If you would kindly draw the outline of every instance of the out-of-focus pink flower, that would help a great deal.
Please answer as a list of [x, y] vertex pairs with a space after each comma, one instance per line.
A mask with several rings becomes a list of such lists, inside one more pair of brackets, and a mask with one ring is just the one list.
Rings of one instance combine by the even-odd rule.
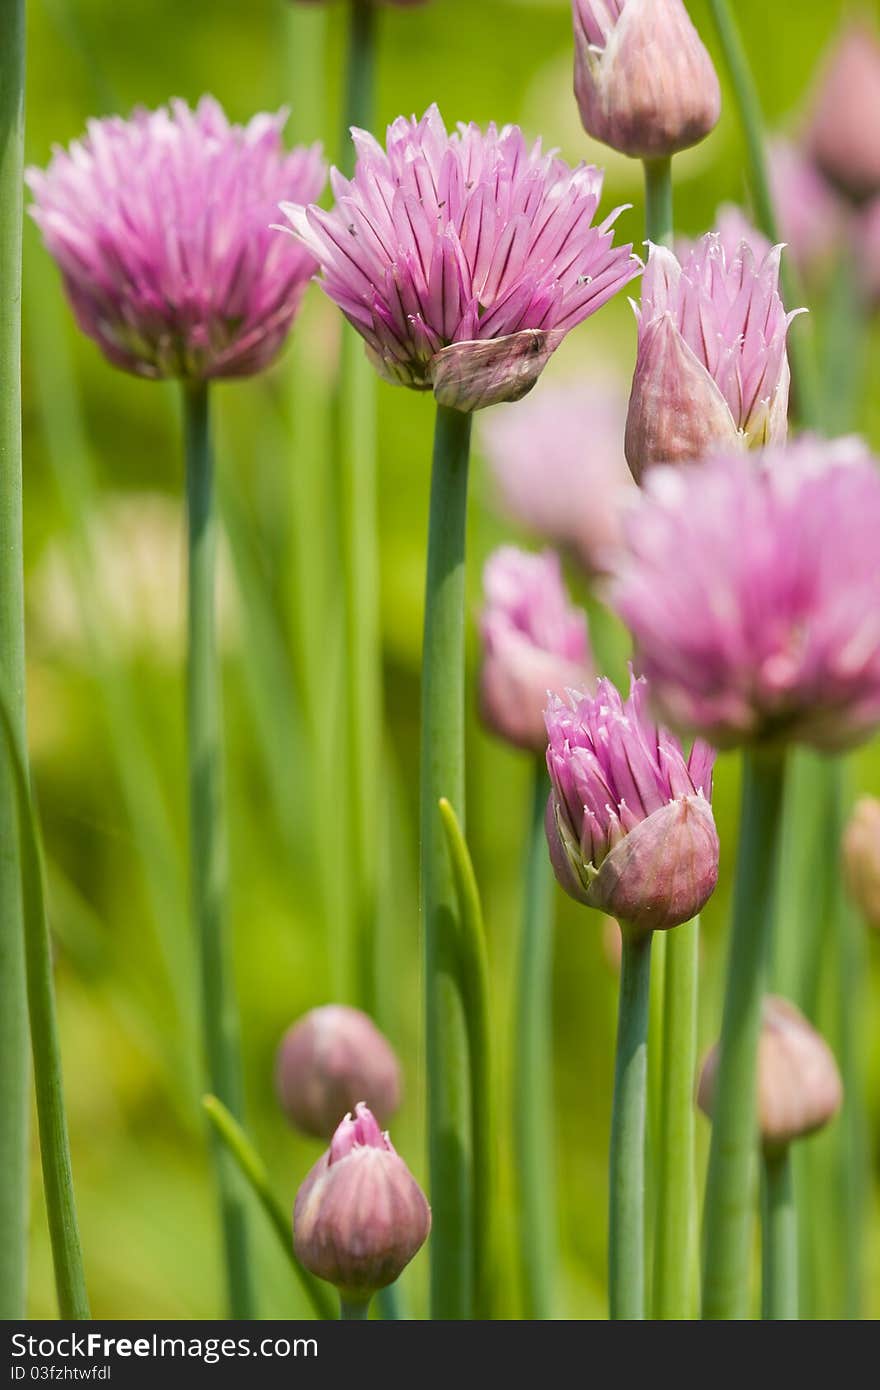
[[880, 723], [880, 566], [877, 562], [877, 537], [880, 533], [880, 481], [876, 462], [861, 441], [806, 439], [754, 455], [726, 454], [689, 468], [655, 470], [647, 481], [646, 494], [627, 519], [629, 551], [613, 589], [612, 601], [634, 635], [638, 660], [649, 679], [656, 707], [674, 727], [701, 734], [720, 748], [772, 740], [792, 740], [835, 751], [859, 743]]
[[690, 919], [702, 909], [717, 883], [719, 844], [710, 802], [714, 750], [697, 740], [687, 761], [676, 738], [655, 724], [647, 709], [647, 685], [644, 678], [632, 679], [629, 699], [625, 703], [610, 680], [599, 679], [595, 693], [571, 690], [564, 699], [552, 696], [545, 715], [549, 742], [547, 761], [552, 787], [545, 821], [551, 858], [559, 883], [575, 899], [643, 930], [668, 929]]
[[713, 129], [720, 117], [721, 91], [712, 62], [681, 0], [573, 0], [575, 43], [575, 93], [586, 133], [627, 155], [643, 158], [666, 157], [697, 143]]
[[847, 210], [835, 192], [802, 148], [790, 140], [776, 138], [768, 144], [770, 182], [781, 236], [800, 271], [807, 278], [826, 266], [847, 236]]
[[561, 693], [569, 686], [581, 684], [593, 674], [586, 615], [568, 601], [558, 556], [550, 550], [537, 555], [506, 545], [490, 555], [484, 570], [485, 603], [481, 617], [483, 656], [481, 675], [481, 708], [484, 721], [496, 734], [519, 747], [539, 752], [547, 745], [543, 713], [548, 692]]
[[430, 1208], [422, 1190], [365, 1104], [361, 1104], [340, 1123], [326, 1152], [313, 1167], [297, 1193], [294, 1211], [294, 1251], [304, 1268], [337, 1287], [347, 1301], [367, 1302], [374, 1292], [394, 1282], [428, 1237], [431, 1224]]
[[817, 92], [807, 138], [808, 153], [823, 174], [846, 195], [858, 202], [880, 193], [880, 44], [873, 26], [858, 19], [845, 28], [830, 56]]
[[761, 446], [786, 439], [790, 375], [786, 347], [788, 327], [795, 314], [785, 312], [778, 289], [780, 247], [775, 247], [758, 263], [748, 243], [742, 241], [731, 256], [718, 233], [709, 233], [698, 241], [681, 264], [668, 248], [651, 245], [638, 316], [638, 353], [626, 427], [626, 458], [637, 482], [653, 464], [686, 462], [716, 445]]
[[293, 1125], [317, 1138], [330, 1139], [343, 1117], [363, 1100], [382, 1121], [391, 1117], [399, 1106], [401, 1086], [400, 1064], [390, 1044], [366, 1013], [345, 1005], [327, 1005], [310, 1011], [285, 1032], [276, 1059], [276, 1089], [281, 1106]]
[[399, 118], [387, 129], [387, 152], [365, 131], [353, 130], [358, 162], [351, 182], [334, 169], [330, 177], [337, 204], [332, 211], [282, 203], [294, 233], [321, 263], [323, 288], [366, 341], [369, 357], [386, 381], [433, 392], [440, 403], [465, 412], [521, 397], [531, 388], [566, 332], [598, 309], [640, 271], [629, 246], [612, 246], [615, 211], [598, 226], [592, 224], [603, 182], [600, 170], [582, 165], [573, 169], [535, 144], [530, 147], [517, 127], [462, 125], [450, 136], [435, 105], [419, 121]]
[[539, 391], [512, 409], [487, 415], [480, 435], [502, 506], [509, 516], [538, 536], [572, 550], [589, 575], [607, 572], [621, 540], [621, 514], [636, 493], [623, 451], [627, 401], [625, 393], [615, 381], [590, 378], [564, 384], [545, 382]]
[[30, 168], [26, 178], [35, 198], [31, 211], [60, 270], [79, 325], [115, 365], [141, 376], [199, 379], [250, 375], [265, 368], [278, 353], [291, 326], [315, 262], [303, 247], [280, 240], [269, 227], [280, 197], [317, 198], [324, 184], [325, 170], [318, 146], [285, 152], [280, 141], [285, 113], [256, 115], [245, 127], [230, 124], [216, 100], [204, 96], [193, 112], [182, 100], [155, 111], [137, 110], [128, 121], [115, 117], [89, 122], [86, 136], [66, 150], [56, 149], [47, 171]]
[[[772, 248], [770, 240], [759, 230], [738, 205], [732, 204], [724, 204], [717, 209], [714, 231], [718, 235], [726, 263], [731, 265], [738, 255], [742, 245], [746, 244], [750, 249], [756, 263], [761, 264], [770, 252]], [[685, 251], [682, 247], [679, 253], [682, 260], [694, 249], [692, 243]]]

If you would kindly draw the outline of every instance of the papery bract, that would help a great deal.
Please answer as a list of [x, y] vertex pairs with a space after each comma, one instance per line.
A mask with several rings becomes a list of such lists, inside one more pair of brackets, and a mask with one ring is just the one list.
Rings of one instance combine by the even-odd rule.
[[358, 160], [352, 181], [334, 170], [330, 176], [337, 205], [328, 213], [315, 206], [281, 205], [290, 229], [321, 263], [323, 288], [365, 340], [370, 359], [386, 381], [433, 392], [439, 403], [466, 412], [521, 397], [531, 388], [564, 335], [601, 306], [640, 271], [630, 246], [612, 246], [614, 214], [593, 226], [602, 184], [601, 171], [582, 165], [572, 169], [537, 143], [529, 147], [518, 127], [462, 125], [450, 136], [435, 105], [420, 120], [399, 118], [388, 128], [385, 151], [365, 130], [352, 131]]
[[859, 743], [880, 721], [880, 566], [877, 562], [877, 537], [880, 533], [880, 479], [875, 461], [861, 441], [808, 439], [751, 455], [727, 454], [685, 468], [653, 470], [644, 497], [627, 518], [629, 554], [623, 558], [611, 599], [634, 635], [639, 663], [651, 682], [652, 697], [663, 716], [675, 727], [702, 734], [718, 747], [788, 739], [834, 751]]
[[680, 0], [573, 0], [575, 47], [575, 93], [586, 133], [623, 153], [640, 158], [665, 158], [700, 141], [715, 127], [720, 115], [721, 99], [719, 83], [712, 61]]
[[625, 444], [627, 461], [637, 482], [654, 464], [686, 462], [717, 446], [756, 447], [786, 439], [790, 375], [786, 347], [787, 332], [794, 314], [785, 312], [778, 289], [780, 247], [772, 248], [759, 263], [744, 240], [731, 252], [718, 233], [709, 233], [694, 244], [681, 263], [670, 249], [651, 245], [638, 317], [638, 353], [628, 413]]
[[588, 374], [583, 381], [543, 382], [540, 390], [512, 409], [487, 414], [480, 435], [502, 505], [508, 515], [538, 536], [571, 550], [589, 575], [607, 572], [621, 539], [621, 515], [636, 493], [623, 451], [627, 398], [617, 382]]
[[46, 172], [31, 168], [26, 177], [35, 199], [30, 211], [59, 267], [79, 325], [115, 365], [143, 377], [180, 377], [192, 380], [250, 375], [267, 367], [282, 347], [315, 264], [303, 246], [281, 241], [269, 227], [280, 197], [317, 198], [324, 184], [325, 170], [318, 146], [285, 152], [280, 137], [286, 115], [257, 114], [245, 127], [230, 124], [217, 102], [205, 96], [193, 112], [182, 100], [154, 111], [137, 110], [128, 121], [115, 117], [89, 122], [86, 136], [66, 150], [56, 149]]
[[549, 743], [547, 761], [552, 787], [545, 820], [551, 858], [559, 883], [574, 898], [642, 931], [671, 928], [690, 919], [703, 908], [717, 883], [719, 844], [710, 802], [713, 751], [698, 740], [686, 760], [677, 739], [655, 724], [647, 709], [647, 685], [644, 678], [632, 679], [629, 699], [624, 702], [611, 681], [600, 679], [594, 692], [570, 690], [564, 699], [552, 697], [545, 712]]
[[507, 545], [492, 553], [484, 568], [484, 605], [480, 623], [483, 647], [480, 687], [482, 716], [489, 727], [501, 737], [521, 748], [540, 751], [547, 745], [543, 713], [548, 692], [561, 693], [569, 686], [583, 683], [592, 673], [586, 614], [569, 603], [557, 555], [549, 550], [537, 556]]

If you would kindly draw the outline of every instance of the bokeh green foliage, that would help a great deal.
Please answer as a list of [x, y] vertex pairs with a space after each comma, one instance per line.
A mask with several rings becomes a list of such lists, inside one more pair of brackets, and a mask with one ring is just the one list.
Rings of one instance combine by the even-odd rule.
[[[77, 1189], [93, 1312], [105, 1318], [218, 1316], [223, 1276], [201, 1114], [186, 896], [180, 559], [182, 474], [175, 390], [116, 373], [77, 332], [33, 227], [25, 241], [25, 485], [31, 750], [47, 848], [61, 1026]], [[296, 645], [296, 576], [336, 567], [335, 536], [296, 528], [297, 475], [308, 447], [295, 406], [294, 353], [262, 379], [217, 390], [221, 488], [235, 593], [224, 650], [235, 951], [244, 1028], [249, 1124], [286, 1203], [319, 1150], [290, 1132], [274, 1106], [273, 1051], [285, 1026], [302, 1011], [334, 996], [338, 927], [320, 894], [313, 827], [332, 826], [346, 771], [317, 786]], [[308, 132], [298, 116], [290, 46], [304, 15], [280, 0], [30, 0], [27, 157], [44, 164], [53, 144], [78, 136], [88, 116], [212, 91], [236, 120], [289, 102], [296, 131], [338, 148], [343, 6], [330, 10], [326, 128]], [[380, 1020], [404, 1058], [407, 1096], [393, 1138], [419, 1176], [425, 1178], [416, 851], [418, 665], [432, 413], [429, 398], [379, 387], [382, 611], [386, 687], [384, 896]], [[382, 121], [437, 101], [447, 119], [517, 121], [574, 160], [585, 157], [608, 167], [606, 206], [632, 201], [619, 235], [642, 241], [639, 169], [584, 139], [570, 92], [569, 0], [438, 0], [424, 8], [383, 12], [378, 107]], [[560, 1316], [604, 1315], [605, 1196], [616, 979], [605, 958], [599, 921], [560, 898], [555, 990], [555, 1086], [564, 1277]], [[490, 944], [501, 1122], [518, 1103], [510, 1071], [513, 972], [530, 763], [489, 739], [470, 719], [468, 835], [484, 900]], [[791, 126], [844, 5], [739, 0], [736, 6], [771, 123]], [[744, 155], [729, 99], [719, 128], [701, 148], [676, 160], [676, 227], [692, 235], [710, 226], [718, 203], [745, 196]], [[705, 916], [700, 1042], [707, 1046], [718, 1030], [726, 911], [736, 838], [736, 760], [720, 760], [715, 804], [722, 838], [721, 885]], [[631, 371], [636, 329], [622, 298], [572, 335], [550, 372]], [[305, 1313], [286, 1263], [254, 1210], [264, 1316]], [[482, 558], [508, 531], [496, 516], [478, 456], [470, 528], [470, 604], [477, 611]], [[313, 289], [299, 330], [312, 371], [329, 383], [339, 334], [335, 316]], [[54, 1301], [34, 1139], [31, 1312], [51, 1317]], [[128, 527], [150, 493], [167, 503], [140, 553], [119, 521], [119, 496], [129, 499]], [[338, 704], [338, 634], [329, 626], [318, 679], [331, 732]], [[619, 679], [625, 671], [626, 637], [597, 608], [593, 625], [604, 660]], [[504, 1129], [500, 1196], [505, 1247], [512, 1247], [510, 1126]], [[876, 1136], [879, 1029], [875, 1011], [864, 1044]], [[871, 353], [863, 425], [880, 446], [876, 352]], [[859, 754], [852, 777], [860, 790], [880, 791], [877, 748]], [[880, 1241], [875, 1210], [869, 1236], [874, 1314], [880, 1305]], [[425, 1258], [404, 1279], [413, 1308], [422, 1308]], [[704, 0], [689, 8], [714, 54], [716, 47]], [[136, 570], [148, 598], [118, 613]], [[878, 1000], [878, 941], [870, 941], [872, 1002]], [[346, 845], [334, 845], [338, 878], [344, 882]]]

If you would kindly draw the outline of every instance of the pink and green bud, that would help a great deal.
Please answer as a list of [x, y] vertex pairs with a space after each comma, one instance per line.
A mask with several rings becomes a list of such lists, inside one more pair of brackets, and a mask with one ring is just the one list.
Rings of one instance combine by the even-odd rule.
[[[835, 1059], [827, 1043], [793, 1004], [779, 996], [767, 996], [763, 1002], [757, 1069], [757, 1108], [759, 1132], [763, 1149], [772, 1152], [786, 1147], [793, 1141], [811, 1134], [827, 1125], [839, 1111], [843, 1100], [842, 1083]], [[719, 1056], [717, 1044], [707, 1055], [700, 1074], [697, 1097], [701, 1109], [710, 1119], [713, 1111]]]
[[861, 202], [880, 193], [880, 42], [872, 25], [858, 19], [846, 28], [831, 54], [817, 92], [807, 138], [808, 151], [813, 161], [830, 182], [854, 202]]
[[857, 803], [845, 830], [843, 841], [843, 863], [850, 896], [868, 926], [880, 931], [880, 800], [871, 796], [863, 796]]
[[699, 913], [714, 890], [718, 876], [719, 843], [710, 802], [714, 751], [698, 740], [687, 760], [677, 739], [654, 723], [647, 709], [647, 683], [632, 677], [630, 696], [625, 702], [609, 680], [599, 679], [595, 693], [570, 690], [564, 700], [553, 696], [545, 713], [549, 744], [546, 758], [552, 786], [545, 824], [551, 860], [560, 885], [577, 900], [640, 930], [662, 930], [681, 924]]
[[313, 1274], [335, 1286], [347, 1303], [367, 1302], [375, 1292], [394, 1282], [425, 1242], [431, 1228], [431, 1213], [427, 1198], [366, 1105], [358, 1104], [353, 1115], [349, 1114], [341, 1121], [325, 1154], [315, 1164], [298, 1191], [294, 1209], [294, 1251], [301, 1264]]
[[480, 688], [482, 716], [489, 729], [515, 746], [538, 752], [546, 746], [544, 713], [548, 692], [559, 693], [590, 678], [592, 666], [586, 615], [568, 601], [558, 557], [552, 550], [536, 556], [507, 545], [494, 552], [484, 567], [485, 602], [481, 618], [483, 653]]
[[865, 740], [880, 723], [880, 568], [876, 559], [880, 520], [880, 479], [877, 462], [858, 439], [823, 440], [806, 436], [793, 444], [749, 454], [726, 453], [691, 467], [654, 469], [638, 504], [627, 517], [628, 547], [610, 598], [633, 634], [639, 666], [650, 680], [653, 704], [672, 727], [702, 736], [721, 749], [749, 744], [802, 742], [827, 751], [843, 750]]
[[400, 1107], [401, 1077], [399, 1062], [390, 1044], [366, 1014], [349, 1006], [329, 1005], [311, 1010], [287, 1031], [279, 1047], [276, 1063], [276, 1091], [282, 1108], [293, 1126], [317, 1138], [330, 1139], [343, 1117], [362, 1100], [385, 1123]]
[[333, 170], [331, 180], [336, 202], [332, 211], [288, 202], [280, 206], [291, 226], [283, 229], [299, 240], [320, 263], [322, 288], [366, 341], [368, 355], [381, 376], [389, 382], [433, 393], [440, 404], [466, 413], [526, 395], [564, 337], [640, 272], [629, 246], [614, 246], [612, 227], [619, 209], [594, 226], [604, 176], [593, 166], [570, 167], [536, 143], [530, 146], [518, 127], [462, 125], [450, 135], [435, 105], [420, 120], [399, 118], [388, 128], [385, 149], [366, 131], [353, 129], [357, 160], [352, 181]]
[[586, 133], [621, 152], [637, 158], [665, 158], [701, 141], [717, 124], [721, 107], [720, 87], [712, 61], [689, 17], [682, 0], [573, 0], [575, 47], [575, 93]]
[[786, 439], [790, 375], [786, 347], [788, 328], [795, 314], [785, 312], [778, 289], [780, 247], [771, 248], [760, 262], [746, 240], [731, 249], [717, 232], [706, 234], [686, 253], [681, 263], [668, 248], [652, 245], [643, 281], [641, 306], [638, 310], [638, 353], [626, 425], [625, 456], [638, 483], [654, 464], [688, 462], [720, 447], [755, 448]]

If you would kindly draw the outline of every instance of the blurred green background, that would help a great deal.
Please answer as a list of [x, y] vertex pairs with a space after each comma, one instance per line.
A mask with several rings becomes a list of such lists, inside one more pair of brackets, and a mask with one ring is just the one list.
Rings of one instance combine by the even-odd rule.
[[[55, 273], [29, 223], [25, 243], [25, 503], [31, 751], [46, 840], [61, 1026], [76, 1182], [92, 1306], [96, 1317], [218, 1317], [222, 1303], [222, 1267], [203, 1129], [186, 906], [182, 654], [182, 476], [175, 390], [115, 373], [75, 330]], [[286, 1204], [320, 1149], [289, 1132], [273, 1101], [273, 1053], [287, 1023], [337, 990], [338, 913], [343, 910], [345, 843], [335, 845], [338, 903], [323, 894], [313, 829], [333, 820], [345, 777], [319, 781], [306, 691], [318, 692], [326, 746], [333, 750], [339, 657], [332, 624], [324, 635], [321, 670], [302, 670], [303, 579], [335, 566], [334, 538], [302, 527], [303, 496], [323, 480], [306, 474], [296, 372], [329, 383], [339, 337], [335, 313], [312, 291], [291, 352], [266, 378], [217, 390], [217, 438], [228, 543], [222, 601], [235, 954], [244, 1029], [249, 1124]], [[78, 136], [88, 117], [212, 91], [234, 119], [290, 103], [295, 138], [322, 138], [334, 158], [338, 145], [344, 6], [330, 6], [323, 128], [305, 128], [296, 86], [316, 80], [320, 55], [301, 49], [315, 31], [315, 14], [277, 0], [32, 0], [29, 6], [27, 159], [45, 164], [53, 144]], [[416, 840], [418, 666], [432, 412], [430, 399], [380, 385], [381, 601], [386, 685], [384, 902], [380, 1021], [403, 1057], [408, 1094], [392, 1135], [417, 1175], [425, 1179]], [[437, 102], [447, 119], [517, 121], [574, 160], [585, 157], [608, 167], [606, 206], [633, 202], [619, 224], [621, 238], [642, 240], [640, 170], [583, 137], [572, 98], [569, 0], [438, 0], [419, 9], [382, 12], [378, 121]], [[604, 1316], [605, 1190], [616, 980], [606, 961], [598, 919], [560, 898], [555, 1001], [555, 1103], [560, 1159], [561, 1316]], [[501, 1121], [508, 1126], [517, 1088], [507, 1063], [512, 1031], [512, 984], [529, 761], [489, 740], [473, 717], [469, 731], [469, 833], [489, 924]], [[736, 5], [771, 124], [791, 127], [844, 5], [738, 0]], [[676, 227], [691, 235], [710, 227], [718, 202], [744, 198], [744, 154], [726, 83], [722, 123], [699, 150], [676, 160]], [[720, 1019], [720, 968], [735, 838], [736, 762], [727, 757], [718, 764], [716, 804], [722, 839], [722, 883], [705, 916], [700, 1047], [714, 1039]], [[549, 370], [553, 377], [617, 363], [623, 381], [632, 369], [636, 329], [624, 296], [572, 335]], [[880, 1229], [877, 1217], [878, 941], [870, 940], [872, 1014], [862, 1050], [873, 1137], [875, 1207], [866, 1244], [870, 1312], [880, 1311]], [[285, 1261], [255, 1210], [262, 1315], [280, 1317], [305, 1312]], [[470, 526], [470, 611], [477, 611], [482, 558], [505, 534], [477, 458]], [[54, 1296], [34, 1139], [31, 1314], [54, 1317]], [[617, 677], [625, 661], [626, 639], [597, 611], [595, 637]], [[858, 789], [880, 793], [877, 749], [859, 755], [853, 773]], [[513, 1233], [509, 1132], [505, 1128], [501, 1186], [506, 1243]], [[413, 1311], [421, 1312], [427, 1261], [422, 1254], [403, 1280]], [[718, 51], [705, 2], [689, 8], [714, 55]], [[880, 446], [880, 415], [874, 403], [862, 423]], [[877, 357], [872, 353], [865, 399], [877, 400]], [[836, 1272], [830, 1271], [821, 1308], [834, 1309]]]

